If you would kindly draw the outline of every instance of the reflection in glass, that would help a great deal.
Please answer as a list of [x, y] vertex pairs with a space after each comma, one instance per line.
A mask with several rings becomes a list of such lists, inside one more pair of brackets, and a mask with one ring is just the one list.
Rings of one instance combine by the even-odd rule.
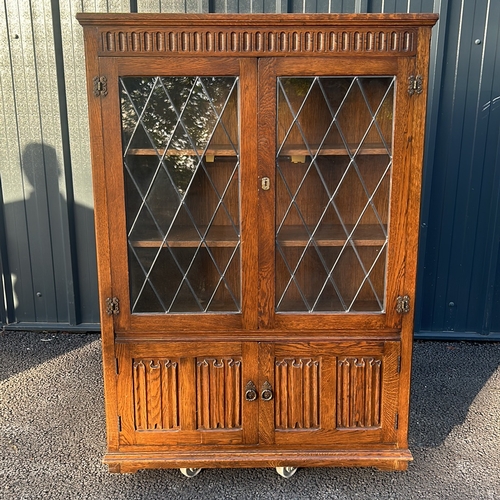
[[240, 308], [239, 153], [238, 120], [238, 79], [233, 77], [124, 77], [120, 79], [123, 153], [131, 308], [133, 313], [239, 312]]

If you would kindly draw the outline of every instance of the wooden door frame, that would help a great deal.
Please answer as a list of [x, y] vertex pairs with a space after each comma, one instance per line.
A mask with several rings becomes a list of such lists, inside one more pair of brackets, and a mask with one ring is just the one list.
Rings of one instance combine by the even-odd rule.
[[275, 194], [276, 108], [276, 92], [260, 92], [258, 97], [259, 103], [259, 178], [269, 177], [271, 189], [265, 191], [259, 188], [259, 328], [265, 330], [355, 330], [362, 331], [389, 328], [401, 328], [401, 315], [396, 312], [396, 297], [404, 294], [404, 286], [400, 284], [405, 271], [406, 241], [404, 235], [407, 221], [408, 183], [412, 162], [405, 146], [408, 131], [406, 127], [396, 127], [396, 123], [408, 116], [409, 102], [407, 83], [415, 57], [382, 58], [370, 57], [352, 57], [323, 59], [318, 58], [314, 66], [309, 58], [300, 57], [288, 58], [259, 58], [259, 89], [275, 88], [276, 77], [280, 75], [305, 76], [395, 76], [394, 107], [397, 115], [394, 119], [393, 163], [391, 177], [391, 187], [389, 237], [390, 242], [387, 257], [385, 311], [381, 313], [337, 313], [327, 314], [275, 313]]
[[[120, 312], [114, 316], [114, 328], [117, 333], [149, 332], [153, 334], [169, 331], [198, 331], [202, 322], [205, 330], [220, 331], [238, 331], [244, 329], [255, 329], [257, 325], [256, 295], [242, 293], [246, 290], [257, 290], [257, 229], [255, 225], [257, 206], [254, 180], [256, 167], [256, 134], [240, 134], [240, 192], [241, 276], [241, 313], [151, 314], [130, 314], [129, 282], [124, 193], [124, 177], [122, 156], [120, 110], [118, 91], [118, 77], [127, 75], [184, 76], [235, 76], [239, 77], [240, 129], [242, 123], [253, 125], [256, 131], [257, 117], [257, 70], [255, 58], [209, 58], [175, 56], [168, 59], [170, 64], [166, 67], [164, 57], [146, 58], [114, 57], [103, 57], [99, 58], [100, 72], [107, 77], [108, 96], [102, 99], [102, 113], [106, 118], [107, 127], [103, 128], [104, 141], [107, 145], [104, 151], [104, 162], [106, 173], [106, 216], [109, 229], [109, 261], [102, 265], [110, 269], [113, 286], [112, 296], [118, 296]], [[254, 265], [243, 265], [243, 262], [254, 262]]]

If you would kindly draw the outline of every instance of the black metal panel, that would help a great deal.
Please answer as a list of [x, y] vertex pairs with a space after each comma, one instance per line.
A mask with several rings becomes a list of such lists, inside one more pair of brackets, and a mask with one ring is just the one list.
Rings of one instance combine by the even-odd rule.
[[427, 170], [424, 192], [419, 284], [420, 294], [416, 313], [416, 330], [419, 336], [439, 338], [446, 332], [457, 332], [457, 337], [479, 338], [500, 338], [499, 303], [500, 274], [499, 263], [500, 219], [500, 154], [499, 150], [500, 128], [500, 65], [498, 61], [500, 53], [500, 3], [483, 0], [472, 2], [448, 2], [442, 78], [439, 94], [434, 95], [433, 104], [438, 111], [435, 124], [431, 124], [431, 131], [435, 136], [426, 166]]

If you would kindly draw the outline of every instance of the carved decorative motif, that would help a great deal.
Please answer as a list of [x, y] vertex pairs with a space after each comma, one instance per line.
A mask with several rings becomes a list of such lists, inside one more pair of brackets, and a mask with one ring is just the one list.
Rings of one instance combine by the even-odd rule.
[[165, 430], [178, 428], [180, 424], [179, 411], [179, 393], [178, 372], [179, 360], [161, 359], [154, 360], [133, 360], [133, 387], [135, 426], [136, 430]]
[[382, 363], [380, 359], [370, 358], [346, 358], [338, 360], [337, 391], [337, 428], [360, 428], [379, 427], [381, 423], [381, 403]]
[[276, 360], [275, 365], [275, 425], [277, 429], [310, 429], [319, 428], [320, 424], [320, 364], [318, 360], [312, 359], [293, 359], [285, 358]]
[[205, 358], [197, 360], [196, 365], [197, 424], [198, 429], [228, 429], [241, 427], [241, 408], [243, 396], [241, 374], [241, 360], [232, 358], [224, 359]]
[[190, 29], [178, 28], [137, 31], [109, 30], [101, 32], [101, 52], [119, 55], [126, 53], [137, 53], [148, 54], [163, 53], [217, 55], [241, 53], [246, 54], [264, 54], [268, 55], [314, 53], [368, 53], [391, 54], [399, 52], [407, 54], [415, 54], [417, 34], [415, 30], [399, 28], [382, 30], [362, 28], [354, 31], [330, 28], [316, 29], [299, 28], [286, 30], [271, 30], [264, 27], [235, 30]]

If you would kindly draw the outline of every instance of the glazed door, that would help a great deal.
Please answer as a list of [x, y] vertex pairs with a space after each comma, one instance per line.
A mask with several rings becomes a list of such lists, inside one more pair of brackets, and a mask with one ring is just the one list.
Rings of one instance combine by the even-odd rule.
[[116, 331], [170, 331], [180, 329], [198, 330], [202, 321], [204, 329], [240, 329], [255, 324], [256, 307], [241, 291], [254, 280], [255, 266], [242, 265], [254, 259], [256, 239], [251, 237], [252, 229], [241, 213], [252, 215], [256, 205], [248, 196], [241, 196], [251, 176], [255, 141], [250, 134], [241, 134], [241, 123], [251, 127], [256, 120], [255, 97], [256, 61], [231, 59], [170, 59], [167, 66], [163, 60], [134, 60], [117, 58], [100, 60], [103, 72], [107, 77], [108, 96], [102, 100], [104, 123], [105, 158], [112, 269], [113, 294], [119, 299], [119, 311], [115, 319]]
[[269, 445], [312, 447], [345, 448], [361, 447], [376, 444], [394, 444], [397, 439], [397, 396], [399, 385], [398, 360], [400, 352], [400, 342], [359, 342], [353, 343], [313, 342], [261, 343], [261, 376], [262, 394], [260, 423], [261, 443]]
[[260, 218], [262, 222], [260, 238], [260, 324], [262, 328], [307, 329], [362, 329], [399, 328], [401, 320], [395, 310], [404, 271], [404, 217], [406, 204], [405, 179], [410, 167], [403, 149], [404, 131], [394, 127], [399, 117], [410, 104], [406, 86], [400, 84], [408, 79], [408, 60], [328, 60], [295, 58], [292, 62], [285, 58], [261, 60], [259, 66], [260, 90], [275, 89], [274, 93], [259, 94], [260, 166]]

